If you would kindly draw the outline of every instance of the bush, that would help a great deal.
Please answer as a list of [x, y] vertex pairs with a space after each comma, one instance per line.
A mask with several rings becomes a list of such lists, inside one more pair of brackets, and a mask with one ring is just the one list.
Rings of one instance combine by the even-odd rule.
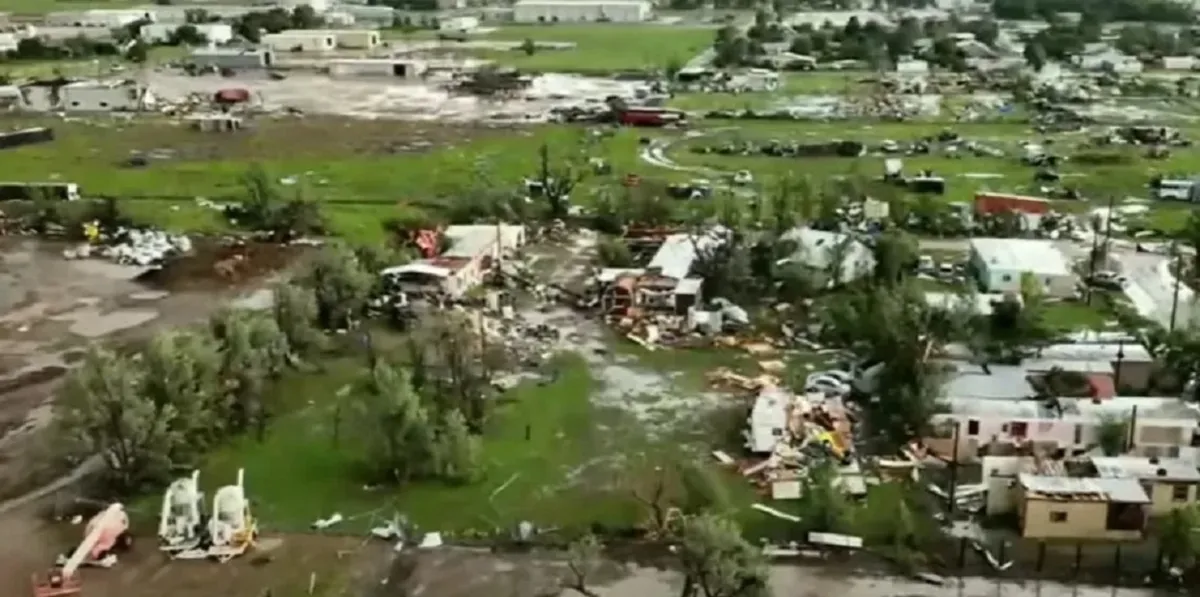
[[597, 247], [599, 262], [606, 267], [619, 268], [632, 267], [634, 264], [633, 256], [628, 246], [620, 238], [608, 236], [601, 239]]

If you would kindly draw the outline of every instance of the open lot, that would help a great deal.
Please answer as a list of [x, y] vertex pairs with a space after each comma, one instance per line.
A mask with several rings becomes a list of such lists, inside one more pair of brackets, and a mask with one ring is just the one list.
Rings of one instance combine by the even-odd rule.
[[[673, 64], [682, 65], [710, 46], [716, 30], [713, 26], [653, 24], [575, 24], [507, 25], [484, 32], [470, 39], [493, 42], [510, 42], [516, 47], [528, 39], [535, 42], [575, 44], [567, 49], [539, 49], [530, 54], [517, 47], [507, 50], [463, 50], [462, 54], [493, 60], [498, 63], [533, 72], [595, 73], [603, 74], [626, 71], [659, 71]], [[429, 33], [419, 32], [415, 34], [399, 34], [398, 39], [419, 39], [431, 37]], [[452, 42], [444, 47], [457, 53]]]

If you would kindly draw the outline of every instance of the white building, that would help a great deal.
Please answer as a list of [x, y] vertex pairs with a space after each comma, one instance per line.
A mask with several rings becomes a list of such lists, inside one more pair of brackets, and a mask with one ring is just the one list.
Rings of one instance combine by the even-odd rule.
[[1083, 70], [1096, 71], [1094, 70], [1110, 71], [1121, 74], [1133, 74], [1142, 72], [1144, 67], [1140, 60], [1133, 56], [1128, 55], [1113, 49], [1108, 49], [1097, 53], [1077, 57], [1077, 66]]
[[85, 112], [134, 111], [151, 107], [155, 100], [147, 86], [131, 81], [82, 81], [63, 85], [45, 84], [26, 85], [21, 88], [22, 99], [19, 109], [37, 112]]
[[439, 22], [439, 31], [445, 33], [469, 33], [479, 28], [480, 22], [477, 17], [469, 16], [445, 18]]
[[291, 51], [312, 52], [325, 52], [336, 48], [357, 49], [373, 49], [381, 43], [379, 31], [368, 29], [349, 29], [343, 30], [321, 29], [311, 30], [287, 30], [274, 34], [270, 34], [262, 36], [262, 43], [279, 52]]
[[379, 274], [408, 292], [437, 292], [452, 298], [459, 298], [483, 282], [484, 276], [496, 266], [498, 260], [526, 243], [526, 229], [519, 225], [485, 225], [448, 226], [443, 234], [451, 243], [450, 248], [438, 256], [382, 270]]
[[20, 39], [15, 33], [0, 33], [0, 53], [4, 52], [15, 51], [17, 50]]
[[320, 14], [329, 10], [331, 6], [331, 0], [279, 0], [273, 3], [288, 10], [303, 6], [310, 6], [316, 13]]
[[651, 3], [643, 0], [519, 0], [513, 7], [513, 20], [520, 23], [553, 22], [590, 22], [601, 21], [624, 22], [641, 22], [651, 19]]
[[[175, 31], [184, 25], [176, 23], [151, 23], [140, 27], [140, 40], [152, 44], [165, 42], [171, 38]], [[203, 35], [208, 42], [216, 44], [225, 44], [233, 40], [233, 31], [231, 25], [224, 23], [199, 23], [191, 25], [196, 28], [200, 35]]]
[[116, 28], [140, 21], [156, 21], [155, 13], [149, 10], [139, 9], [91, 9], [93, 10], [54, 12], [47, 14], [44, 19], [44, 24], [51, 26]]
[[418, 78], [427, 71], [427, 65], [423, 62], [416, 60], [400, 58], [351, 58], [349, 59], [335, 59], [327, 62], [330, 76], [335, 77], [370, 76], [376, 77], [380, 76], [402, 78]]
[[1049, 296], [1058, 297], [1069, 297], [1075, 293], [1077, 278], [1064, 254], [1055, 247], [1051, 241], [1025, 239], [977, 238], [970, 241], [970, 262], [981, 284], [987, 292], [1020, 292], [1023, 277], [1028, 274], [1033, 277], [1039, 288]]
[[308, 53], [333, 51], [337, 46], [337, 39], [331, 32], [311, 30], [295, 30], [263, 35], [260, 44], [277, 52], [304, 52]]

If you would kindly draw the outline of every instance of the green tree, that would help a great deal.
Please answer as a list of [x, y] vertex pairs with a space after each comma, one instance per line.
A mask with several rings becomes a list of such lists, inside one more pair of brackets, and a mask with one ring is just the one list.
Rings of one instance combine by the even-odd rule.
[[1200, 534], [1196, 533], [1200, 525], [1200, 515], [1194, 506], [1175, 508], [1159, 522], [1158, 538], [1161, 556], [1165, 559], [1166, 567], [1171, 568], [1177, 566], [1185, 570], [1191, 569], [1197, 563], [1197, 556], [1200, 552]]
[[1040, 43], [1032, 42], [1025, 45], [1023, 55], [1026, 62], [1034, 71], [1040, 71], [1046, 63], [1047, 59], [1047, 54], [1045, 49]]
[[803, 479], [803, 486], [797, 510], [801, 519], [801, 525], [805, 536], [810, 532], [831, 532], [838, 533], [845, 532], [851, 517], [851, 506], [843, 491], [836, 486], [836, 473], [830, 464], [826, 463], [816, 466], [810, 467]]
[[712, 513], [686, 518], [682, 527], [681, 540], [677, 553], [684, 578], [681, 597], [769, 597], [770, 591], [766, 562], [761, 552], [745, 540], [737, 523], [727, 518]]
[[413, 389], [408, 372], [394, 369], [380, 360], [367, 374], [360, 390], [356, 393], [355, 410], [358, 421], [356, 429], [368, 448], [363, 459], [363, 466], [372, 480], [399, 483], [435, 474], [437, 470], [435, 435], [427, 413]]
[[280, 284], [273, 289], [273, 312], [276, 323], [296, 357], [303, 359], [313, 357], [327, 346], [327, 338], [318, 327], [318, 309], [316, 299], [312, 289], [289, 284]]
[[364, 309], [375, 281], [373, 276], [363, 269], [352, 249], [341, 243], [333, 243], [325, 246], [315, 255], [300, 280], [315, 292], [319, 326], [326, 330], [350, 329], [355, 326]]
[[149, 54], [149, 46], [139, 40], [129, 47], [126, 53], [126, 59], [137, 64], [143, 64], [148, 60]]
[[482, 446], [479, 438], [471, 434], [462, 413], [456, 409], [449, 409], [444, 413], [442, 424], [438, 430], [436, 438], [436, 460], [439, 465], [439, 476], [444, 479], [459, 482], [469, 482], [477, 478], [480, 472]]
[[72, 453], [99, 457], [105, 465], [105, 477], [114, 488], [121, 491], [137, 490], [149, 483], [160, 482], [168, 476], [172, 466], [171, 455], [177, 453], [183, 441], [183, 435], [176, 428], [178, 413], [172, 404], [158, 404], [142, 391], [145, 372], [134, 360], [97, 347], [87, 353], [80, 364], [68, 377], [56, 404], [56, 423], [62, 442]]
[[143, 397], [149, 400], [159, 409], [170, 406], [177, 416], [175, 429], [185, 441], [178, 447], [184, 452], [172, 454], [173, 460], [185, 462], [199, 456], [223, 434], [230, 404], [223, 390], [220, 376], [222, 363], [219, 343], [209, 334], [197, 331], [167, 331], [154, 335], [141, 353], [139, 363], [144, 375], [140, 390]]
[[1125, 453], [1128, 445], [1129, 429], [1130, 421], [1122, 417], [1106, 416], [1101, 419], [1097, 427], [1097, 442], [1103, 453], [1107, 456], [1118, 456]]

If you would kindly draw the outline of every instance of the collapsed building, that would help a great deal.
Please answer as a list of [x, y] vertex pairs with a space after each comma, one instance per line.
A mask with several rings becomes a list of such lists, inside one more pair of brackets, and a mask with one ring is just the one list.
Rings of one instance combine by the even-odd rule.
[[613, 268], [602, 270], [596, 278], [602, 287], [601, 306], [603, 312], [612, 315], [635, 316], [647, 311], [664, 311], [686, 316], [692, 308], [702, 304], [701, 291], [704, 279], [690, 275], [693, 265], [703, 251], [714, 249], [726, 241], [727, 231], [721, 227], [702, 234], [681, 233], [665, 236], [660, 246], [645, 268]]

